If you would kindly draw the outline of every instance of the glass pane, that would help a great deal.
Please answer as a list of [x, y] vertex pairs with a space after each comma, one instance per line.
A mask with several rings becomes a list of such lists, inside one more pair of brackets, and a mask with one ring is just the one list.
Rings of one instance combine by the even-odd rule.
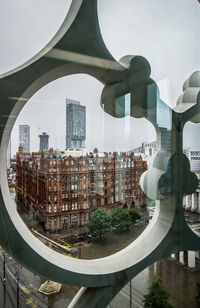
[[[4, 73], [19, 66], [37, 54], [40, 50], [46, 46], [58, 30], [65, 18], [71, 4], [71, 0], [66, 1], [60, 0], [58, 5], [53, 1], [46, 0], [36, 4], [33, 0], [28, 2], [23, 0], [18, 2], [11, 0], [8, 1], [2, 0], [0, 4], [0, 29], [1, 27], [0, 36], [1, 46], [0, 55], [1, 59], [0, 70], [0, 74]], [[2, 30], [6, 28], [6, 31]]]
[[[126, 107], [126, 117], [122, 119], [117, 119], [105, 114], [99, 104], [102, 86], [98, 81], [87, 75], [74, 75], [56, 80], [43, 88], [30, 99], [19, 115], [13, 129], [8, 151], [8, 162], [10, 166], [8, 178], [12, 198], [15, 199], [18, 212], [31, 231], [47, 245], [61, 253], [87, 259], [103, 257], [114, 253], [130, 244], [142, 233], [154, 211], [155, 207], [142, 191], [139, 185], [140, 176], [147, 169], [150, 160], [156, 152], [155, 132], [152, 125], [143, 119], [135, 119], [130, 117], [130, 96], [127, 96]], [[94, 219], [97, 209], [101, 209], [106, 213], [109, 224], [107, 231], [102, 228], [102, 234], [95, 233], [92, 226], [87, 225]], [[149, 215], [146, 203], [150, 204]]]

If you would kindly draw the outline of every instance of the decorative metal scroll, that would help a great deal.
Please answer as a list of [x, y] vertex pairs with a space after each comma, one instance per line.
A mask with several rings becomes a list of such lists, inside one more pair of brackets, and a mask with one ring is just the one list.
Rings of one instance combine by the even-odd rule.
[[[70, 9], [61, 27], [54, 37], [40, 53], [18, 68], [1, 76], [0, 84], [0, 241], [2, 246], [17, 260], [32, 270], [54, 281], [83, 287], [71, 303], [69, 307], [105, 307], [123, 286], [146, 267], [154, 262], [175, 252], [189, 250], [200, 250], [200, 241], [198, 236], [188, 227], [183, 214], [182, 200], [184, 195], [193, 193], [197, 187], [197, 178], [190, 170], [189, 161], [183, 153], [182, 142], [182, 134], [184, 126], [187, 121], [200, 122], [200, 72], [196, 72], [184, 83], [184, 93], [180, 96], [176, 107], [172, 109], [160, 99], [158, 86], [150, 77], [151, 70], [148, 62], [145, 58], [138, 56], [125, 56], [118, 63], [108, 51], [103, 41], [99, 28], [97, 12], [97, 0], [73, 0]], [[34, 237], [19, 217], [9, 194], [6, 169], [7, 146], [12, 128], [19, 113], [30, 97], [46, 84], [60, 77], [77, 73], [86, 73], [96, 78], [104, 84], [101, 100], [101, 105], [105, 112], [117, 118], [129, 115], [136, 118], [144, 117], [154, 125], [157, 135], [157, 145], [158, 151], [149, 170], [144, 173], [140, 180], [140, 185], [149, 198], [157, 200], [156, 211], [151, 222], [138, 239], [120, 252], [102, 259], [90, 260], [79, 260], [66, 257], [51, 250]], [[130, 107], [127, 113], [127, 99]]]

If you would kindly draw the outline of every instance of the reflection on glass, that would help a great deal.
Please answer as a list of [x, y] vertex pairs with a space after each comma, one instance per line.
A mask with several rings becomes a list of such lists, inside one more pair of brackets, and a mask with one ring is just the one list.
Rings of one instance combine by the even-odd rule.
[[[196, 210], [195, 205], [197, 177], [190, 170], [188, 161], [182, 153], [182, 131], [185, 123], [190, 120], [200, 121], [196, 117], [199, 110], [192, 100], [179, 100], [175, 109], [171, 109], [167, 103], [159, 93], [156, 81], [152, 80], [150, 66], [144, 58], [138, 56], [134, 57], [127, 56], [121, 59], [116, 72], [111, 66], [102, 76], [105, 86], [103, 90], [101, 102], [107, 115], [103, 119], [103, 135], [110, 134], [114, 141], [109, 150], [104, 139], [100, 146], [92, 143], [85, 151], [86, 132], [85, 115], [79, 104], [70, 103], [72, 111], [66, 110], [68, 114], [66, 136], [60, 138], [67, 141], [64, 147], [54, 147], [49, 140], [50, 132], [45, 128], [38, 132], [40, 137], [40, 146], [30, 150], [30, 122], [21, 123], [19, 129], [19, 147], [13, 167], [13, 173], [8, 171], [9, 186], [28, 225], [34, 234], [46, 244], [63, 253], [70, 254], [74, 257], [85, 258], [84, 251], [85, 246], [89, 250], [89, 245], [93, 238], [101, 238], [109, 233], [116, 235], [115, 231], [125, 231], [136, 234], [139, 226], [135, 222], [140, 219], [132, 209], [138, 207], [144, 218], [141, 207], [147, 203], [146, 197], [139, 187], [139, 178], [143, 173], [141, 186], [148, 195], [152, 212], [155, 207], [155, 200], [160, 200], [159, 204], [161, 209], [157, 225], [151, 234], [153, 241], [149, 241], [149, 234], [143, 239], [150, 257], [161, 257], [172, 251], [178, 251], [192, 241], [181, 239], [181, 231], [188, 231], [182, 214], [182, 198], [184, 194], [192, 194], [192, 210]], [[129, 143], [128, 136], [132, 137], [132, 117], [139, 118], [144, 117], [153, 124], [157, 134], [157, 151], [151, 169], [147, 171], [148, 164], [143, 159], [140, 154], [137, 158], [135, 147], [129, 144], [129, 148], [123, 149], [122, 142]], [[182, 23], [174, 23], [181, 25], [180, 33], [175, 31], [176, 44], [170, 39], [162, 42], [180, 46], [179, 52], [175, 51], [175, 61], [171, 61], [171, 57], [164, 60], [166, 50], [172, 51], [156, 37], [156, 31], [152, 31], [149, 37], [157, 43], [149, 44], [147, 39], [142, 41], [154, 47], [160, 54], [151, 53], [155, 60], [150, 60], [153, 67], [156, 61], [161, 75], [168, 75], [167, 65], [171, 70], [170, 77], [181, 82], [183, 70], [175, 74], [178, 70], [177, 57], [182, 59], [180, 64], [187, 62], [193, 71], [194, 64], [185, 60], [184, 51], [191, 58], [191, 53], [181, 46], [177, 39], [183, 31]], [[17, 82], [12, 96], [5, 97], [9, 107], [12, 100], [18, 100], [18, 96], [25, 93]], [[154, 149], [154, 139], [142, 143], [142, 151], [146, 155], [146, 146], [152, 145], [149, 150], [151, 156]], [[141, 263], [149, 262], [143, 254], [143, 246], [136, 255]], [[79, 61], [85, 58], [77, 55], [85, 49], [85, 41], [81, 49], [77, 48], [73, 54]], [[34, 73], [40, 78], [43, 73], [39, 63], [38, 67], [34, 65]], [[52, 59], [62, 51], [54, 50], [47, 55], [46, 59]], [[94, 131], [95, 125], [89, 127], [89, 132], [94, 134], [94, 139], [97, 144], [99, 138]], [[67, 60], [70, 52], [66, 51], [66, 58], [57, 58], [56, 62]], [[111, 254], [122, 248], [120, 240]], [[54, 118], [51, 124], [54, 130], [56, 125], [61, 123]], [[92, 72], [87, 66], [90, 62], [82, 63], [88, 73]], [[134, 266], [129, 275], [125, 275], [125, 279], [134, 275]], [[27, 73], [31, 81], [37, 81], [37, 77], [30, 78], [32, 74]], [[174, 5], [172, 11], [169, 6], [168, 10], [178, 15]], [[164, 29], [169, 29], [169, 23], [164, 22]], [[8, 84], [6, 88], [10, 87], [12, 79], [7, 78]], [[99, 257], [102, 249], [94, 249]], [[47, 114], [51, 113], [50, 109], [46, 109], [44, 120]], [[95, 121], [98, 117], [93, 113], [91, 118]], [[133, 40], [135, 45], [133, 49], [141, 41]], [[113, 127], [116, 139], [110, 133]], [[163, 237], [163, 231], [168, 233], [159, 241], [159, 236]], [[163, 53], [157, 45], [165, 47]], [[174, 233], [174, 239], [170, 239], [170, 232]], [[188, 239], [192, 238], [192, 232], [188, 232]], [[175, 30], [174, 24], [170, 19], [171, 27]], [[194, 27], [187, 30], [198, 29], [194, 23]], [[163, 32], [156, 26], [163, 38]], [[184, 90], [186, 97], [190, 90]], [[191, 87], [190, 82], [186, 82], [186, 86]], [[189, 35], [189, 39], [193, 40], [194, 36]], [[167, 15], [162, 7], [160, 11]], [[140, 265], [137, 260], [135, 268]], [[102, 68], [97, 65], [95, 70]], [[60, 125], [61, 133], [64, 126]], [[195, 80], [193, 88], [197, 87]], [[55, 116], [58, 110], [51, 114]], [[117, 38], [122, 37], [119, 32]], [[72, 66], [72, 73], [76, 71]], [[145, 227], [145, 220], [141, 227]], [[166, 249], [159, 249], [165, 245]], [[183, 53], [180, 58], [180, 49]], [[27, 98], [23, 96], [24, 103]], [[96, 148], [91, 152], [91, 147]], [[96, 218], [91, 226], [91, 221]], [[180, 20], [186, 20], [180, 16]], [[185, 252], [181, 255], [185, 258]], [[104, 121], [107, 116], [108, 122]], [[119, 43], [123, 45], [120, 38]], [[117, 150], [113, 145], [117, 145]], [[104, 224], [102, 228], [103, 216]]]
[[198, 134], [199, 124], [190, 124], [185, 126], [184, 133], [184, 147], [183, 152], [187, 157], [190, 163], [191, 172], [192, 170], [196, 175], [198, 179], [198, 186], [195, 192], [189, 195], [185, 195], [183, 199], [183, 206], [185, 210], [185, 216], [187, 221], [190, 228], [196, 232], [200, 233], [200, 228], [198, 223], [199, 219], [200, 207], [200, 158], [199, 143], [199, 139], [197, 138]]
[[[123, 139], [117, 139], [117, 152], [115, 142], [109, 143], [109, 148], [106, 152], [103, 145], [109, 137], [108, 132], [97, 132], [98, 128], [91, 117], [91, 110], [90, 97], [86, 100], [66, 98], [64, 103], [47, 104], [46, 99], [43, 105], [38, 93], [26, 106], [20, 115], [13, 130], [10, 145], [11, 164], [8, 173], [9, 186], [12, 196], [16, 201], [17, 209], [22, 218], [34, 235], [47, 245], [61, 253], [75, 257], [90, 259], [102, 257], [114, 253], [128, 245], [141, 234], [153, 213], [154, 208], [150, 206], [150, 215], [146, 208], [147, 203], [151, 204], [140, 187], [139, 180], [142, 173], [148, 169], [149, 160], [156, 152], [156, 142], [135, 141], [135, 132], [147, 123], [134, 125], [133, 120], [130, 116], [130, 94], [125, 95], [125, 112], [127, 117], [121, 120], [125, 132], [119, 132], [115, 129], [115, 134], [125, 134]], [[88, 224], [94, 218], [94, 225], [96, 224], [94, 212], [99, 209], [103, 210], [110, 224], [106, 229], [100, 225], [95, 230]], [[112, 129], [112, 124], [120, 120], [110, 117], [106, 118], [103, 112], [102, 116], [96, 119], [97, 123], [103, 123]], [[53, 117], [49, 121], [43, 118], [48, 107], [54, 112]], [[39, 120], [34, 116], [38, 101], [41, 113]], [[151, 138], [155, 139], [154, 132], [151, 127]], [[124, 148], [123, 141], [129, 150], [119, 150]], [[96, 144], [102, 147], [102, 151], [97, 149]], [[93, 79], [88, 78], [88, 87]], [[99, 102], [96, 108], [101, 110]], [[99, 137], [97, 141], [92, 134]], [[77, 86], [77, 76], [74, 80]], [[70, 85], [70, 78], [66, 79]], [[56, 122], [58, 118], [61, 123]]]

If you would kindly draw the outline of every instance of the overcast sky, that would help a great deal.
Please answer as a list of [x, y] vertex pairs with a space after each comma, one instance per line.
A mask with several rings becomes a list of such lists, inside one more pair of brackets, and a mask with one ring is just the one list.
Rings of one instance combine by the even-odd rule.
[[[158, 82], [163, 100], [171, 106], [175, 105], [178, 97], [182, 92], [183, 82], [195, 71], [200, 69], [200, 45], [199, 40], [200, 18], [200, 6], [197, 0], [109, 0], [99, 0], [98, 7], [101, 31], [106, 45], [113, 56], [118, 60], [123, 56], [128, 54], [141, 55], [147, 58], [151, 65], [153, 78]], [[33, 96], [23, 109], [12, 132], [12, 153], [16, 152], [18, 144], [18, 124], [27, 124], [31, 125], [31, 151], [40, 149], [38, 135], [45, 130], [50, 136], [50, 146], [65, 149], [65, 101], [66, 97], [78, 100], [87, 108], [87, 133], [86, 145], [89, 151], [95, 147], [102, 151], [128, 150], [140, 145], [143, 140], [151, 141], [155, 140], [154, 128], [144, 119], [135, 119], [127, 117], [123, 119], [114, 119], [101, 110], [99, 101], [102, 89], [102, 85], [92, 77], [85, 75], [73, 75], [55, 81], [46, 86]], [[23, 63], [44, 47], [57, 31], [62, 23], [69, 8], [71, 1], [67, 0], [0, 0], [0, 40], [1, 44], [0, 55], [0, 73], [5, 72]], [[185, 133], [185, 145], [200, 151], [200, 144], [198, 133], [200, 126], [196, 124], [188, 124]]]

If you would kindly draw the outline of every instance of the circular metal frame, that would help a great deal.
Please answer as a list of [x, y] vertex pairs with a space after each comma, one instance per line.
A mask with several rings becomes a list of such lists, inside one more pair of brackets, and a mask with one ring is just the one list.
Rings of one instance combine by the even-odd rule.
[[[200, 250], [200, 239], [188, 226], [183, 216], [182, 199], [184, 194], [193, 193], [197, 186], [197, 180], [194, 174], [190, 172], [188, 160], [182, 153], [182, 132], [185, 124], [188, 120], [200, 123], [200, 72], [195, 72], [185, 84], [184, 93], [180, 98], [176, 107], [172, 110], [160, 99], [157, 85], [150, 77], [150, 65], [144, 57], [125, 56], [118, 62], [111, 56], [103, 42], [98, 24], [96, 0], [72, 0], [72, 5], [62, 25], [53, 39], [40, 53], [23, 65], [12, 71], [2, 75], [0, 81], [1, 104], [0, 113], [1, 117], [0, 146], [0, 240], [3, 247], [16, 259], [32, 270], [52, 280], [73, 285], [87, 287], [79, 292], [70, 307], [87, 307], [105, 307], [115, 294], [132, 278], [149, 265], [156, 261], [173, 253], [183, 250]], [[46, 246], [33, 236], [15, 210], [15, 206], [10, 196], [7, 182], [6, 161], [7, 148], [12, 128], [19, 113], [28, 99], [42, 87], [52, 81], [60, 77], [78, 73], [86, 73], [98, 79], [105, 85], [102, 93], [101, 102], [104, 111], [117, 118], [125, 116], [125, 99], [120, 99], [130, 93], [131, 101], [131, 117], [144, 117], [152, 123], [156, 129], [158, 151], [149, 170], [142, 175], [140, 182], [141, 187], [150, 198], [157, 199], [156, 212], [151, 222], [139, 238], [127, 247], [116, 254], [104, 258], [93, 260], [77, 260], [57, 253]], [[160, 114], [165, 113], [164, 121]]]

